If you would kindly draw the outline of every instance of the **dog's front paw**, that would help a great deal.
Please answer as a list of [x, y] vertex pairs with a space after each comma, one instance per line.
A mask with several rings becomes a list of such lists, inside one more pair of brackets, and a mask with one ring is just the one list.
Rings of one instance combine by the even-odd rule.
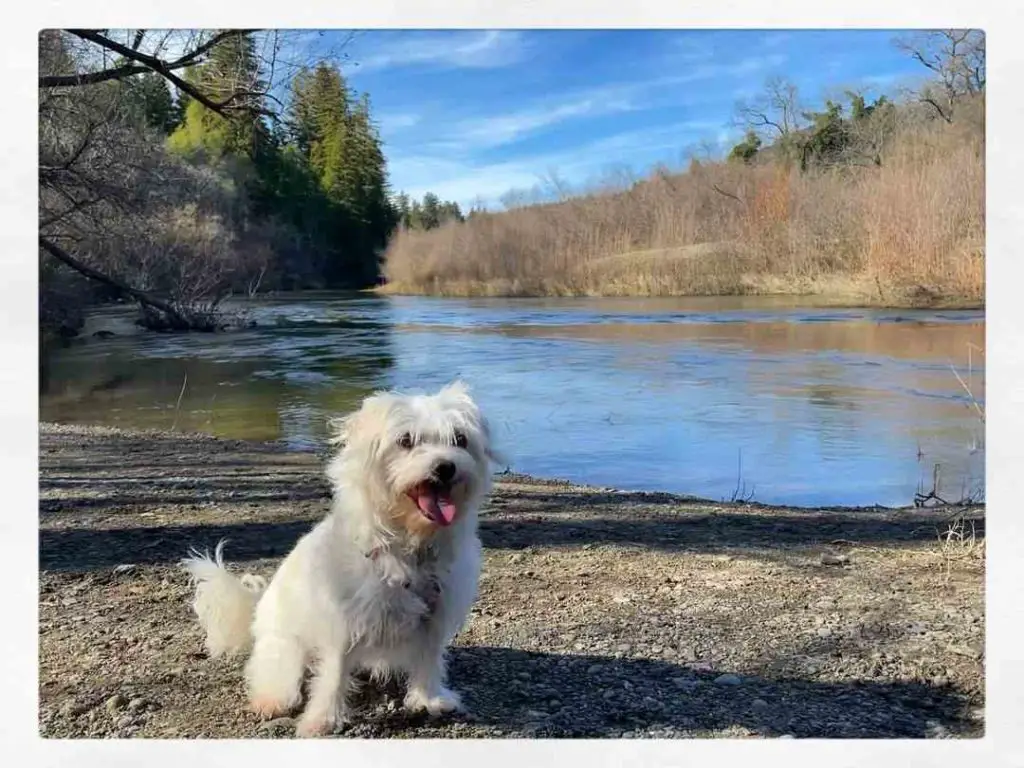
[[437, 694], [432, 696], [421, 689], [411, 689], [406, 696], [404, 702], [405, 709], [415, 712], [426, 710], [431, 716], [438, 716], [452, 712], [463, 711], [463, 706], [460, 696], [455, 692], [447, 688], [442, 687]]
[[335, 708], [325, 713], [321, 712], [305, 711], [299, 719], [296, 728], [296, 736], [305, 738], [325, 736], [332, 733], [349, 722], [347, 709]]
[[321, 718], [313, 719], [301, 718], [296, 727], [296, 736], [303, 738], [312, 738], [324, 736], [331, 732], [333, 727], [327, 718]]
[[263, 720], [273, 719], [287, 713], [290, 708], [289, 703], [267, 696], [259, 696], [253, 698], [250, 703], [252, 711]]

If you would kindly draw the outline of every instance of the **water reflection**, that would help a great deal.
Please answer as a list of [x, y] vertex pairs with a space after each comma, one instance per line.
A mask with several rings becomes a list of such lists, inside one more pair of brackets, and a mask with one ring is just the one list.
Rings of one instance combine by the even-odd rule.
[[[968, 350], [984, 346], [984, 318], [980, 312], [899, 312], [798, 307], [775, 300], [454, 300], [323, 295], [262, 302], [252, 307], [259, 328], [215, 336], [157, 336], [132, 332], [122, 312], [100, 313], [90, 329], [118, 329], [114, 338], [96, 340], [51, 354], [40, 416], [50, 420], [201, 430], [229, 437], [284, 440], [301, 447], [321, 442], [327, 417], [353, 408], [368, 392], [381, 387], [434, 388], [460, 375], [474, 386], [516, 470], [624, 488], [661, 489], [727, 499], [738, 485], [753, 488], [758, 501], [798, 504], [906, 504], [939, 463], [948, 496], [984, 477], [984, 432], [948, 365], [952, 362], [967, 376]], [[984, 370], [975, 351], [969, 381], [975, 396], [983, 402]]]
[[72, 346], [49, 354], [46, 377], [42, 380], [41, 418], [56, 421], [95, 423], [145, 428], [195, 430], [226, 437], [263, 440], [284, 440], [296, 447], [312, 447], [324, 436], [327, 417], [350, 410], [387, 379], [386, 372], [393, 364], [390, 325], [384, 316], [374, 321], [353, 322], [314, 313], [300, 305], [293, 314], [287, 304], [277, 302], [257, 307], [259, 327], [235, 333], [166, 336], [132, 332], [129, 312], [107, 312], [89, 329], [117, 327], [123, 335]]

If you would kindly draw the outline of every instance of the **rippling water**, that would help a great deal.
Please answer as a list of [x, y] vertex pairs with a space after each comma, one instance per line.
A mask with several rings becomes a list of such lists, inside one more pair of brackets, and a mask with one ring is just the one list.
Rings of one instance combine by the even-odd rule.
[[[237, 438], [281, 439], [297, 447], [313, 447], [324, 438], [326, 418], [352, 408], [375, 388], [434, 388], [458, 376], [473, 385], [513, 470], [620, 488], [675, 491], [715, 499], [752, 496], [756, 501], [802, 505], [908, 505], [918, 489], [931, 490], [938, 464], [939, 495], [952, 500], [984, 492], [984, 427], [950, 366], [955, 366], [982, 408], [984, 388], [984, 314], [980, 311], [886, 311], [796, 307], [786, 300], [760, 298], [472, 300], [320, 294], [249, 303], [257, 328], [226, 334], [161, 335], [135, 331], [125, 310], [103, 311], [90, 320], [88, 341], [47, 355], [41, 394], [42, 420], [197, 430]], [[106, 329], [116, 334], [108, 339], [90, 335]]]

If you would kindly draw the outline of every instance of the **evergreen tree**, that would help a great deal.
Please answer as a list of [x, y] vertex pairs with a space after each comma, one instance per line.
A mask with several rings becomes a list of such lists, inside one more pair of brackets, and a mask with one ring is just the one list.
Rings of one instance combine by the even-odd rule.
[[742, 141], [733, 147], [728, 157], [729, 162], [737, 162], [750, 163], [756, 158], [757, 154], [761, 147], [762, 143], [760, 136], [752, 129], [748, 129], [747, 133]]
[[170, 89], [165, 79], [156, 73], [147, 72], [125, 81], [123, 85], [124, 91], [123, 102], [127, 118], [133, 124], [152, 128], [165, 137], [173, 131], [177, 123], [176, 112]]
[[406, 228], [410, 228], [410, 197], [404, 192], [397, 195], [394, 202], [394, 208], [398, 224]]
[[827, 100], [824, 111], [804, 113], [804, 118], [812, 122], [801, 142], [801, 168], [805, 169], [810, 165], [830, 165], [840, 161], [848, 143], [849, 135], [843, 115], [842, 104]]
[[405, 228], [425, 230], [436, 228], [451, 221], [464, 222], [466, 218], [457, 202], [451, 201], [441, 201], [438, 195], [427, 191], [421, 201], [411, 200], [407, 194], [403, 193], [396, 196], [392, 205], [394, 220]]
[[428, 230], [440, 226], [441, 220], [440, 199], [433, 193], [429, 192], [424, 195], [422, 204], [421, 223], [422, 228]]
[[336, 239], [340, 244], [336, 255], [331, 258], [328, 279], [332, 282], [365, 282], [375, 280], [378, 268], [377, 257], [384, 247], [388, 236], [398, 222], [398, 215], [389, 198], [386, 163], [379, 135], [372, 119], [369, 99], [364, 95], [356, 100], [337, 68], [322, 64], [312, 71], [302, 70], [292, 81], [292, 98], [288, 118], [288, 132], [296, 150], [305, 160], [322, 193], [334, 212]]
[[[190, 72], [188, 77], [217, 103], [228, 102], [232, 109], [228, 117], [217, 114], [192, 98], [185, 102], [183, 122], [171, 136], [169, 142], [170, 149], [185, 153], [203, 152], [215, 158], [227, 155], [256, 160], [267, 148], [269, 133], [262, 120], [264, 83], [261, 77], [252, 34], [231, 36], [213, 48], [207, 61]], [[235, 95], [244, 90], [244, 96]]]
[[457, 202], [451, 201], [441, 203], [440, 210], [442, 223], [446, 223], [450, 221], [464, 222], [465, 219]]

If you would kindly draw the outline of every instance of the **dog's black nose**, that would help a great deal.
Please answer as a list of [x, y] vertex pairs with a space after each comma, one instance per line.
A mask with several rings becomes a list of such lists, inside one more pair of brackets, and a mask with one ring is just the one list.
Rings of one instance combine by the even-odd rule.
[[455, 463], [446, 461], [438, 464], [435, 469], [435, 473], [439, 481], [443, 483], [448, 483], [454, 478], [456, 471]]

